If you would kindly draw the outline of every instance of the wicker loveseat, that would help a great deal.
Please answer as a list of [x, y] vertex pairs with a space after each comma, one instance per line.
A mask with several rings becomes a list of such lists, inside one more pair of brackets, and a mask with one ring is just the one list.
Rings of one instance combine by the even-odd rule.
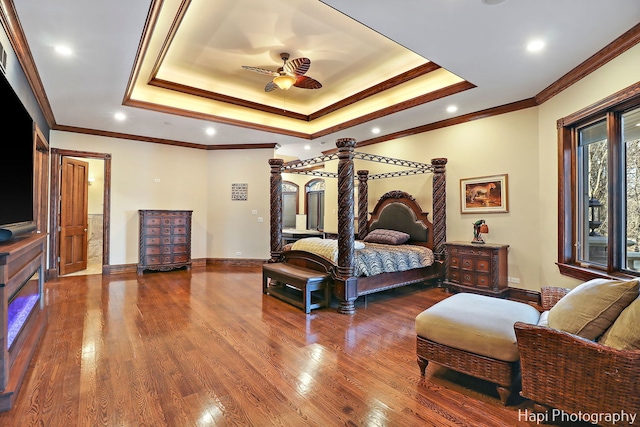
[[[534, 409], [548, 422], [580, 419], [605, 426], [620, 425], [640, 425], [640, 361], [640, 299], [636, 296], [630, 303], [614, 296], [610, 302], [623, 305], [621, 312], [619, 306], [598, 327], [607, 329], [601, 334], [597, 329], [589, 332], [592, 336], [588, 338], [581, 337], [586, 327], [590, 327], [599, 319], [586, 319], [582, 313], [576, 314], [583, 326], [578, 333], [567, 332], [548, 326], [542, 326], [544, 320], [537, 325], [518, 322], [514, 325], [520, 357], [522, 380], [522, 396], [535, 402]], [[601, 302], [593, 293], [582, 300], [562, 300], [572, 296], [568, 289], [547, 287], [542, 289], [542, 305], [545, 310], [553, 310], [557, 303], [565, 302], [563, 309], [574, 309], [580, 312], [590, 301]], [[600, 317], [606, 311], [599, 307], [594, 310]], [[550, 322], [552, 311], [546, 311]], [[628, 299], [633, 296], [631, 292], [623, 298]], [[611, 343], [622, 349], [614, 348], [606, 343]], [[638, 290], [636, 280], [635, 295]]]

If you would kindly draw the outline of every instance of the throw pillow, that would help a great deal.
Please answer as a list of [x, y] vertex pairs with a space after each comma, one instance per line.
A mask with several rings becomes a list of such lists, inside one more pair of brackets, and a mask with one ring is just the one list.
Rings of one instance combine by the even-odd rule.
[[622, 311], [634, 300], [638, 297], [638, 279], [628, 281], [603, 279], [594, 279], [579, 285], [558, 301], [550, 311], [548, 317], [549, 327], [577, 335], [590, 340], [594, 340], [609, 328]]
[[409, 239], [410, 235], [406, 233], [394, 230], [382, 229], [375, 229], [368, 234], [363, 240], [370, 243], [377, 243], [394, 245], [398, 245], [406, 243]]
[[625, 308], [613, 324], [602, 336], [599, 340], [601, 344], [621, 350], [640, 350], [640, 298], [636, 298], [629, 306]]

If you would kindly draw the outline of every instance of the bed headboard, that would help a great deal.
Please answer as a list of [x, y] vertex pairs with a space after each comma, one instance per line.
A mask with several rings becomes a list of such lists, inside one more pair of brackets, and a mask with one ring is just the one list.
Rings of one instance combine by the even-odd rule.
[[396, 190], [385, 193], [379, 200], [374, 209], [368, 222], [368, 227], [369, 231], [376, 229], [388, 229], [405, 232], [410, 235], [410, 243], [423, 245], [433, 248], [432, 224], [428, 219], [428, 213], [423, 211], [419, 205], [412, 196], [405, 192]]

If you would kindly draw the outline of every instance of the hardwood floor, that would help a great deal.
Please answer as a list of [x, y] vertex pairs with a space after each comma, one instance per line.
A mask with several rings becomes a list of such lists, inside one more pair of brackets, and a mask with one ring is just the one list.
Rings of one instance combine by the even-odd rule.
[[530, 404], [517, 396], [504, 408], [491, 384], [430, 364], [425, 380], [421, 378], [415, 355], [415, 315], [448, 295], [443, 290], [418, 284], [369, 296], [366, 306], [361, 297], [356, 303], [357, 313], [352, 316], [340, 314], [333, 308], [314, 310], [310, 314], [261, 292], [261, 269], [246, 267], [212, 267], [202, 270], [108, 276], [72, 276], [46, 282], [45, 302], [49, 307], [48, 325], [12, 410], [0, 414], [0, 426], [233, 426], [531, 426], [523, 417]]

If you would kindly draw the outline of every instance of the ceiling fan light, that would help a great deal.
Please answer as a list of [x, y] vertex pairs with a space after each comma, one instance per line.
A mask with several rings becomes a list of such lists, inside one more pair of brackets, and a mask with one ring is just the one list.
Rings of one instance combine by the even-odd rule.
[[279, 75], [274, 78], [273, 81], [279, 88], [283, 90], [287, 90], [296, 82], [296, 78], [292, 76], [288, 75]]

